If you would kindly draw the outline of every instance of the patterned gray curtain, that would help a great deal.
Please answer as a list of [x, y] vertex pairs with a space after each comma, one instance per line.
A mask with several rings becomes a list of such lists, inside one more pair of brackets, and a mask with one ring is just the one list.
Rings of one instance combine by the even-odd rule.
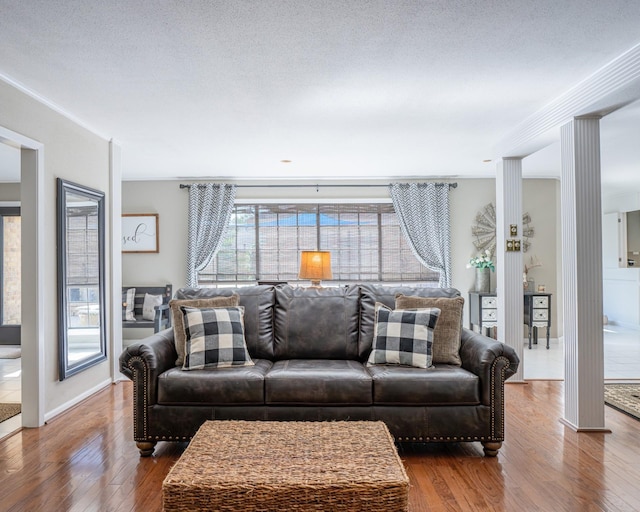
[[233, 210], [236, 190], [236, 185], [230, 185], [209, 183], [207, 184], [191, 184], [189, 191], [188, 236], [188, 253], [187, 286], [192, 287], [197, 286], [198, 272], [204, 269], [215, 255], [227, 229], [230, 217]]
[[395, 210], [400, 222], [401, 228], [409, 245], [417, 259], [426, 267], [440, 272], [439, 287], [451, 287], [450, 225], [449, 194], [449, 183], [424, 183], [400, 184], [396, 183], [389, 186], [389, 190]]

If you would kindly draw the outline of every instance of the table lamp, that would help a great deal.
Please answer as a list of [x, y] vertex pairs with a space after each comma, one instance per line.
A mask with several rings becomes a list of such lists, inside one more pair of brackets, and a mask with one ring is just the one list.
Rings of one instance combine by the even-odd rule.
[[302, 251], [299, 274], [299, 279], [307, 279], [311, 280], [311, 287], [321, 288], [321, 280], [332, 279], [331, 262], [330, 251]]

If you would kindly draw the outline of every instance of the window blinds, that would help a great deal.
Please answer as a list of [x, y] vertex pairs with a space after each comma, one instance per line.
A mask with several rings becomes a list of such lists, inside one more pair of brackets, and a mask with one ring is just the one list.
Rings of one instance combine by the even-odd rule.
[[199, 275], [199, 284], [242, 283], [260, 280], [297, 282], [300, 252], [304, 250], [326, 250], [332, 253], [333, 282], [346, 282], [384, 281], [388, 282], [417, 281], [438, 281], [438, 273], [424, 267], [414, 257], [403, 236], [392, 203], [372, 204], [270, 204], [236, 205], [230, 219], [229, 229], [215, 258]]

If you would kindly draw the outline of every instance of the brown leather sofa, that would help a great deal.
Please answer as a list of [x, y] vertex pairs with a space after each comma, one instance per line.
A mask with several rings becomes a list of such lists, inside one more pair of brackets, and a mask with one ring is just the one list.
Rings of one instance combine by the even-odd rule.
[[504, 381], [516, 372], [519, 362], [514, 350], [505, 344], [462, 328], [460, 354], [462, 365], [438, 364], [429, 370], [395, 365], [365, 366], [373, 339], [375, 302], [394, 308], [396, 293], [425, 297], [457, 297], [460, 293], [454, 289], [395, 287], [363, 284], [329, 288], [297, 288], [287, 285], [272, 286], [260, 285], [234, 289], [184, 288], [175, 293], [178, 299], [213, 297], [237, 292], [244, 307], [245, 338], [254, 366], [209, 369], [185, 371], [175, 365], [177, 356], [172, 329], [164, 330], [126, 348], [120, 358], [120, 371], [134, 382], [134, 438], [142, 456], [152, 455], [157, 441], [188, 441], [205, 420], [382, 420], [398, 442], [482, 442], [486, 456], [495, 456], [504, 438]]

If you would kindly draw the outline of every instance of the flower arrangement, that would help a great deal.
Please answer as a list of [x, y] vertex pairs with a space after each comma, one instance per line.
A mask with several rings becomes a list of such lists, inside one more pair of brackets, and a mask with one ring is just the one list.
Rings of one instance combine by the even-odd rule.
[[476, 256], [470, 259], [469, 263], [467, 264], [467, 268], [488, 268], [492, 271], [496, 271], [495, 270], [494, 262], [492, 261], [490, 252], [485, 249], [484, 253], [480, 253]]

